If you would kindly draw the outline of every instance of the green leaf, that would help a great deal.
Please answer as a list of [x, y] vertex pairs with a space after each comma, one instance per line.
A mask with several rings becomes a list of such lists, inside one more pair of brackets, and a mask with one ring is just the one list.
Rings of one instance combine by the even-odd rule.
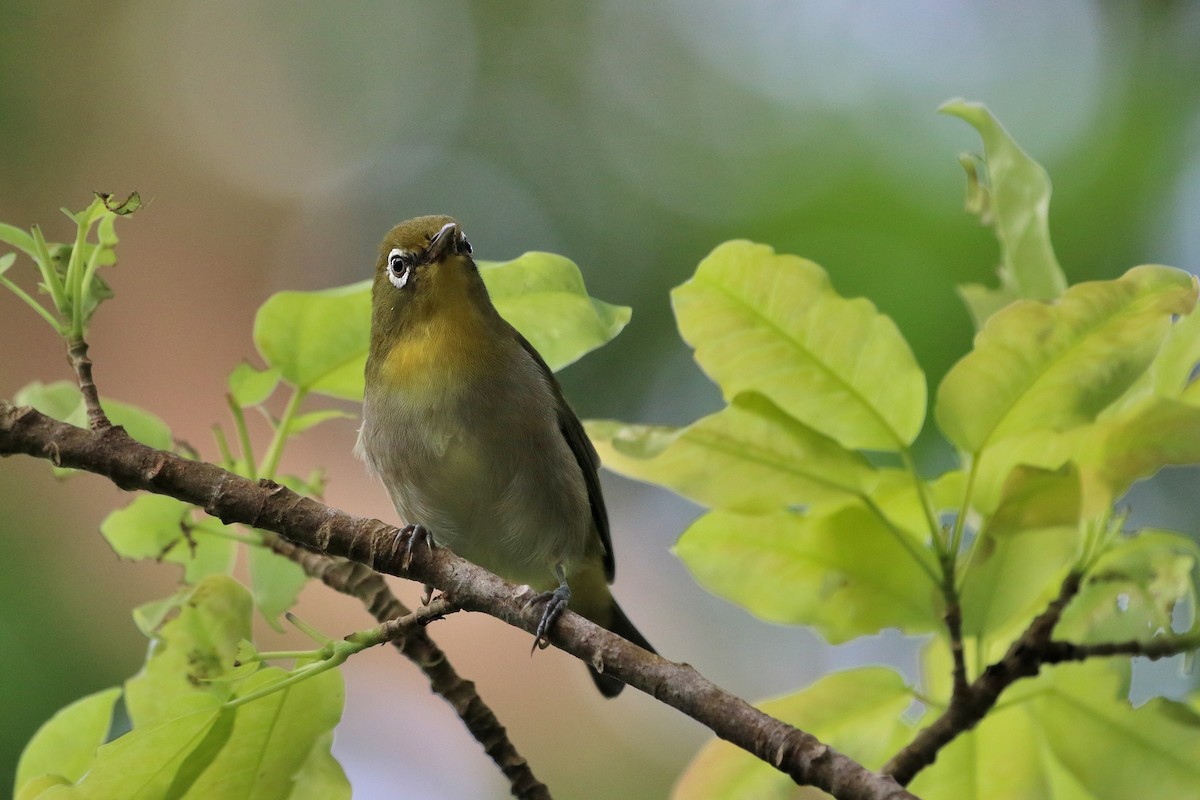
[[[68, 381], [59, 381], [47, 384], [36, 381], [27, 385], [16, 393], [13, 401], [18, 405], [30, 405], [40, 412], [58, 420], [81, 427], [87, 427], [87, 416], [82, 397], [76, 385]], [[158, 449], [169, 450], [174, 446], [170, 429], [161, 418], [136, 406], [101, 397], [101, 403], [112, 424], [123, 426], [131, 436], [142, 443]]]
[[31, 406], [41, 413], [60, 421], [65, 421], [73, 415], [82, 402], [82, 398], [76, 385], [67, 381], [58, 381], [50, 384], [34, 381], [18, 390], [14, 397], [14, 404]]
[[251, 547], [249, 551], [249, 563], [254, 605], [271, 625], [279, 630], [278, 618], [295, 604], [300, 592], [308, 581], [308, 577], [301, 567], [293, 561], [277, 554], [265, 547]]
[[218, 575], [205, 578], [190, 592], [180, 595], [177, 616], [163, 624], [155, 636], [146, 662], [140, 672], [125, 683], [126, 706], [135, 730], [163, 724], [195, 708], [195, 696], [200, 695], [220, 703], [230, 698], [234, 689], [224, 679], [233, 673], [239, 643], [251, 635], [251, 600], [247, 590], [228, 576]]
[[[328, 670], [280, 691], [265, 696], [238, 708], [228, 740], [191, 786], [187, 797], [196, 799], [226, 797], [282, 800], [293, 796], [294, 783], [312, 760], [319, 762], [314, 767], [336, 786], [340, 769], [329, 753], [330, 733], [340, 719], [344, 702], [344, 689], [341, 674], [336, 670]], [[239, 684], [237, 696], [244, 696], [286, 677], [286, 671], [268, 666]], [[349, 788], [342, 773], [340, 795], [322, 795], [349, 797]]]
[[126, 507], [110, 513], [101, 524], [101, 533], [120, 557], [131, 559], [154, 559], [182, 565], [185, 569], [185, 581], [193, 584], [209, 574], [228, 572], [233, 560], [235, 543], [226, 537], [209, 535], [212, 530], [221, 528], [220, 523], [206, 521], [198, 525], [191, 522], [191, 506], [166, 496], [144, 493]]
[[1077, 642], [1093, 642], [1147, 640], [1164, 631], [1170, 632], [1176, 609], [1181, 603], [1193, 615], [1200, 587], [1200, 547], [1188, 537], [1167, 531], [1143, 530], [1119, 543], [1102, 555], [1088, 572], [1079, 594], [1066, 609], [1056, 632], [1060, 637]]
[[318, 737], [309, 755], [293, 778], [293, 790], [287, 800], [348, 800], [351, 796], [351, 787], [343, 769], [333, 756], [331, 750], [334, 736], [332, 732], [328, 732]]
[[611, 305], [590, 297], [587, 293], [579, 268], [570, 260], [560, 255], [542, 252], [527, 252], [516, 259], [506, 262], [479, 262], [478, 266], [494, 305], [502, 316], [528, 339], [553, 371], [557, 371], [616, 337], [630, 320], [632, 311], [629, 307]]
[[313, 292], [284, 291], [271, 296], [260, 308], [255, 319], [253, 336], [257, 348], [266, 363], [277, 370], [284, 380], [300, 389], [352, 400], [362, 399], [363, 374], [369, 341], [370, 319], [370, 279], [345, 286]]
[[103, 204], [105, 209], [115, 215], [124, 216], [131, 214], [139, 210], [144, 205], [139, 192], [135, 191], [130, 193], [125, 200], [121, 201], [116, 200], [112, 194], [97, 192], [96, 196]]
[[847, 450], [833, 440], [790, 417], [763, 395], [749, 393], [736, 396], [728, 407], [679, 431], [607, 421], [589, 421], [586, 429], [596, 445], [605, 466], [621, 474], [667, 486], [682, 495], [707, 506], [745, 512], [768, 511], [835, 500], [843, 502], [864, 496], [866, 486], [875, 482], [875, 470], [860, 454]]
[[1080, 477], [1073, 465], [1053, 471], [1024, 466], [1015, 468], [1006, 483], [998, 508], [986, 522], [978, 539], [972, 546], [961, 582], [961, 601], [964, 635], [988, 639], [1028, 623], [1055, 595], [1063, 577], [1077, 559], [1081, 502]]
[[177, 777], [190, 763], [211, 761], [227, 738], [228, 728], [220, 723], [229, 721], [233, 713], [223, 711], [215, 697], [193, 694], [177, 709], [177, 713], [159, 722], [138, 728], [99, 748], [91, 770], [75, 786], [54, 788], [37, 796], [39, 800], [110, 800], [115, 797], [133, 800], [151, 800], [185, 797], [187, 786], [177, 784]]
[[701, 262], [693, 278], [671, 292], [681, 335], [695, 350], [695, 359], [729, 399], [747, 391], [760, 391], [790, 415], [851, 448], [894, 451], [911, 443], [923, 425], [926, 397], [925, 379], [910, 349], [893, 322], [865, 299], [846, 300], [833, 292], [823, 268], [797, 256], [775, 254], [769, 246], [734, 240], [719, 246]]
[[260, 405], [268, 399], [277, 386], [281, 376], [280, 369], [274, 368], [260, 371], [245, 362], [241, 362], [230, 373], [228, 383], [231, 395], [237, 405], [244, 408]]
[[121, 693], [120, 688], [111, 688], [90, 695], [74, 702], [60, 710], [39, 728], [22, 753], [17, 768], [15, 787], [18, 796], [30, 781], [43, 776], [55, 776], [69, 783], [77, 782], [90, 768], [97, 749], [104, 743], [110, 727], [115, 704]]
[[[998, 707], [987, 715], [978, 726], [959, 735], [938, 753], [936, 763], [918, 773], [908, 789], [925, 800], [1009, 800], [1014, 797], [1023, 800], [1062, 800], [1061, 796], [1053, 793], [1050, 772], [1058, 767], [1046, 753], [1038, 736], [1039, 728], [1023, 703]], [[920, 727], [927, 725], [940, 713], [940, 709], [927, 715]]]
[[1137, 797], [1183, 798], [1195, 796], [1200, 782], [1200, 716], [1193, 706], [1159, 698], [1135, 709], [1128, 700], [1122, 675], [1106, 666], [1106, 662], [1091, 661], [1084, 664], [1060, 666], [1051, 670], [1034, 702], [1036, 714], [1051, 753], [1096, 800], [1124, 800]]
[[834, 644], [892, 626], [910, 634], [936, 630], [941, 624], [938, 595], [927, 551], [906, 533], [897, 531], [861, 506], [848, 506], [828, 515], [803, 515], [785, 512], [753, 516], [714, 511], [698, 519], [683, 535], [674, 548], [701, 586], [769, 621], [813, 626]]
[[[878, 769], [909, 731], [899, 718], [912, 702], [912, 693], [898, 672], [880, 667], [868, 667], [827, 675], [805, 689], [790, 695], [756, 704], [765, 713], [814, 734], [823, 742], [872, 769]], [[703, 748], [682, 775], [672, 794], [673, 800], [717, 800], [721, 798], [786, 798], [796, 796], [797, 788], [788, 776], [736, 746], [720, 740], [713, 740]]]
[[21, 251], [30, 257], [36, 259], [37, 247], [32, 236], [27, 232], [9, 224], [0, 223], [0, 241]]
[[17, 255], [11, 253], [0, 256], [0, 275], [3, 275], [12, 265], [15, 261]]
[[1001, 248], [1000, 289], [994, 292], [979, 286], [963, 287], [963, 295], [979, 329], [992, 313], [1011, 299], [1022, 298], [1051, 301], [1066, 289], [1066, 279], [1058, 263], [1050, 240], [1048, 218], [1051, 185], [1046, 171], [1023, 151], [982, 104], [953, 99], [942, 106], [940, 112], [959, 117], [977, 129], [983, 139], [988, 185], [980, 182], [975, 161], [964, 161], [971, 187], [969, 208], [980, 213], [982, 221], [993, 225]]
[[334, 419], [353, 419], [357, 416], [348, 412], [336, 409], [322, 409], [293, 417], [288, 427], [288, 436], [298, 435], [323, 422]]
[[1091, 422], [1143, 373], [1155, 356], [1171, 324], [1171, 315], [1189, 313], [1197, 300], [1193, 277], [1184, 272], [1166, 267], [1144, 266], [1132, 269], [1118, 280], [1089, 282], [1071, 287], [1055, 305], [1023, 300], [994, 315], [976, 337], [975, 348], [950, 370], [937, 391], [936, 420], [951, 441], [966, 453], [978, 454], [991, 442], [1033, 430], [1062, 431]]
[[[363, 374], [369, 346], [371, 303], [371, 280], [340, 287], [314, 292], [280, 292], [268, 299], [256, 315], [254, 338], [261, 356], [293, 386], [343, 399], [362, 400]], [[509, 262], [477, 262], [496, 309], [530, 341], [552, 369], [557, 370], [615, 337], [630, 319], [629, 308], [609, 305], [588, 296], [578, 269], [568, 258], [534, 251]]]

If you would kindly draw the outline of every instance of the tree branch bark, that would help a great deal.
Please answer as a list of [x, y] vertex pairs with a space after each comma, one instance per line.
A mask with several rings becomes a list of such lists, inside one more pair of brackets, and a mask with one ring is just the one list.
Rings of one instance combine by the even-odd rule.
[[[0, 403], [0, 454], [25, 454], [109, 477], [121, 489], [155, 491], [196, 505], [226, 523], [241, 523], [275, 532], [297, 545], [358, 562], [378, 571], [420, 581], [444, 591], [464, 610], [481, 611], [532, 633], [539, 618], [539, 609], [527, 607], [523, 590], [441, 548], [431, 553], [419, 548], [407, 570], [397, 529], [380, 521], [351, 516], [268, 481], [253, 482], [208, 463], [189, 460], [137, 443], [118, 426], [93, 433], [51, 419], [33, 410]], [[645, 651], [568, 611], [560, 618], [550, 633], [550, 643], [672, 706], [791, 777], [797, 783], [816, 786], [843, 800], [897, 800], [914, 797], [892, 777], [874, 773], [810, 735], [771, 717], [717, 687], [687, 664], [676, 664]]]

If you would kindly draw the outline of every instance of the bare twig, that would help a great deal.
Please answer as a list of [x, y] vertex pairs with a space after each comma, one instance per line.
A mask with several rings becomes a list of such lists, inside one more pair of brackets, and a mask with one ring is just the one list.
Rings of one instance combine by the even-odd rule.
[[[441, 650], [422, 627], [408, 627], [399, 638], [391, 638], [393, 646], [411, 660], [427, 676], [432, 691], [440, 696], [454, 709], [468, 730], [509, 781], [512, 795], [523, 800], [549, 800], [550, 794], [546, 786], [536, 779], [527, 763], [510, 741], [505, 728], [477, 692], [474, 683], [461, 677]], [[276, 552], [298, 563], [307, 574], [337, 591], [354, 597], [364, 604], [375, 619], [384, 624], [407, 617], [411, 612], [391, 591], [381, 574], [361, 564], [342, 558], [335, 558], [297, 546], [278, 535], [267, 531], [264, 542]]]
[[[139, 444], [118, 427], [94, 434], [53, 420], [31, 409], [0, 404], [0, 453], [21, 453], [46, 459], [54, 450], [61, 464], [107, 476], [120, 488], [149, 490], [194, 504], [226, 523], [241, 523], [275, 532], [301, 546], [359, 562], [378, 571], [412, 579], [448, 592], [463, 610], [481, 611], [532, 633], [540, 617], [538, 609], [528, 607], [517, 587], [441, 548], [430, 552], [419, 549], [409, 568], [402, 567], [405, 553], [396, 527], [341, 512], [268, 481], [253, 482], [208, 463], [192, 461]], [[874, 773], [807, 733], [771, 717], [717, 687], [687, 664], [675, 664], [648, 652], [568, 611], [559, 619], [549, 635], [550, 643], [672, 706], [710, 728], [714, 733], [779, 769], [800, 784], [814, 785], [843, 800], [897, 800], [914, 797], [890, 776]]]
[[81, 338], [69, 342], [68, 351], [69, 362], [76, 374], [85, 405], [89, 426], [93, 431], [101, 432], [112, 427], [110, 422], [102, 407], [98, 391], [92, 375], [93, 362], [88, 356], [89, 345]]

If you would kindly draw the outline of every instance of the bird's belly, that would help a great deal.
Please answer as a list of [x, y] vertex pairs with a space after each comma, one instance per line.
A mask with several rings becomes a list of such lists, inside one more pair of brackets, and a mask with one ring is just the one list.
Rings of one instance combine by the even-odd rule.
[[512, 581], [547, 589], [557, 583], [553, 571], [559, 563], [571, 575], [582, 561], [592, 529], [586, 488], [573, 457], [566, 461], [554, 448], [567, 448], [556, 428], [510, 417], [501, 408], [475, 424], [459, 415], [425, 409], [413, 415], [390, 413], [387, 418], [394, 421], [385, 428], [372, 425], [373, 417], [365, 408], [361, 449], [386, 485], [403, 521], [425, 525], [436, 543]]

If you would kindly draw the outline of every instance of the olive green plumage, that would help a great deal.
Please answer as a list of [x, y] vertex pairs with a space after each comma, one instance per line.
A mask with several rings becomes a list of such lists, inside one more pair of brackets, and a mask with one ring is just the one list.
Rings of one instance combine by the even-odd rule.
[[[600, 461], [553, 375], [531, 344], [496, 312], [459, 226], [449, 217], [428, 215], [403, 222], [389, 232], [381, 245], [372, 292], [372, 320], [362, 424], [356, 452], [382, 480], [404, 522], [423, 527], [436, 543], [512, 581], [549, 591], [544, 625], [552, 624], [561, 603], [645, 648], [652, 649], [617, 606], [608, 588], [614, 569], [608, 521], [597, 472]], [[591, 670], [600, 692], [613, 697], [623, 688], [622, 682]]]

